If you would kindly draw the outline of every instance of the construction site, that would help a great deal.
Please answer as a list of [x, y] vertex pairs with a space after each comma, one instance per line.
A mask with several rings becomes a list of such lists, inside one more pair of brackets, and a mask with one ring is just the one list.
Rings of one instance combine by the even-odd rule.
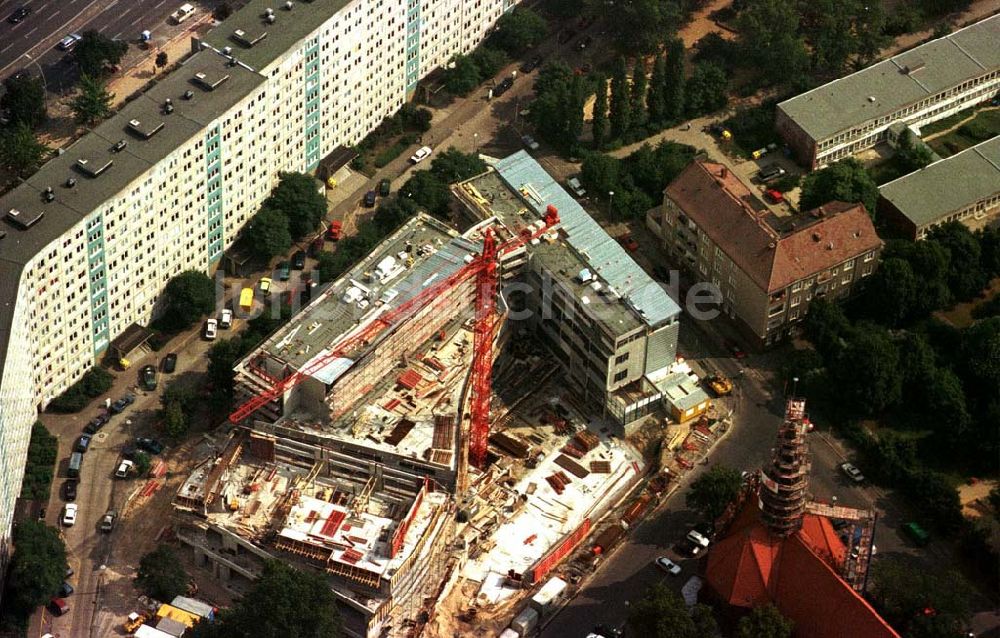
[[348, 272], [313, 296], [311, 303], [234, 367], [239, 408], [230, 416], [229, 442], [206, 458], [175, 496], [177, 538], [224, 584], [237, 592], [253, 579], [269, 556], [325, 572], [341, 603], [346, 634], [367, 637], [466, 634], [469, 630], [443, 608], [491, 610], [499, 619], [547, 578], [647, 471], [642, 455], [626, 438], [643, 424], [665, 428], [679, 408], [681, 417], [702, 414], [710, 404], [690, 370], [675, 360], [680, 308], [529, 155], [522, 153], [491, 162], [488, 172], [452, 187], [466, 218], [459, 230], [421, 213], [409, 221]]

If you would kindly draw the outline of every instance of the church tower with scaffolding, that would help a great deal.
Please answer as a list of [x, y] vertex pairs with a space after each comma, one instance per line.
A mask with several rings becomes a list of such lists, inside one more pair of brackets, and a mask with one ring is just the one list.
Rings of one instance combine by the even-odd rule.
[[808, 477], [810, 466], [805, 438], [807, 427], [805, 420], [805, 399], [792, 397], [787, 400], [784, 421], [779, 430], [773, 458], [769, 466], [762, 471], [760, 494], [761, 518], [773, 535], [786, 537], [801, 529], [808, 499]]

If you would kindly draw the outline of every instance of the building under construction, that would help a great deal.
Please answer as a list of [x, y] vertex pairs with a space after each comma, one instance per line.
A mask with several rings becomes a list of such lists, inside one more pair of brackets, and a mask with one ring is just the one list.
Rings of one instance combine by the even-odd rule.
[[[411, 219], [347, 273], [312, 296], [311, 303], [235, 366], [236, 397], [244, 403], [231, 417], [235, 433], [227, 446], [195, 472], [177, 495], [179, 537], [224, 580], [253, 577], [252, 563], [271, 555], [326, 571], [344, 607], [347, 632], [355, 636], [407, 635], [432, 612], [443, 574], [459, 572], [489, 588], [508, 575], [529, 586], [555, 566], [587, 533], [591, 521], [639, 476], [641, 458], [615, 437], [659, 407], [675, 356], [680, 309], [663, 290], [524, 152], [496, 162], [487, 172], [453, 190], [470, 215], [462, 233], [422, 213]], [[492, 397], [492, 369], [501, 349], [512, 353], [496, 374], [520, 382], [513, 403]], [[544, 390], [544, 380], [558, 367], [567, 378], [555, 389]], [[551, 392], [540, 401], [522, 402], [528, 394]]]

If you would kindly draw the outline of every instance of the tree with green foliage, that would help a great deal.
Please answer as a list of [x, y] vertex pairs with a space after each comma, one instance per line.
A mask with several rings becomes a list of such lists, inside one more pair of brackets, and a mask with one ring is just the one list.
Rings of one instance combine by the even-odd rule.
[[627, 76], [627, 70], [624, 58], [619, 58], [615, 65], [611, 83], [611, 92], [609, 112], [609, 119], [612, 139], [622, 140], [632, 126], [630, 83]]
[[25, 499], [41, 501], [48, 501], [51, 483], [58, 451], [58, 439], [50, 433], [41, 422], [36, 422], [32, 427], [20, 497]]
[[802, 210], [810, 210], [832, 201], [859, 202], [863, 204], [870, 214], [874, 214], [878, 195], [878, 187], [864, 166], [856, 158], [846, 158], [817, 171], [810, 173], [803, 179], [800, 206]]
[[683, 116], [685, 104], [684, 43], [678, 38], [674, 38], [667, 45], [665, 61], [665, 81], [663, 86], [664, 114], [664, 122], [673, 122], [678, 120]]
[[915, 137], [908, 128], [903, 130], [897, 142], [896, 157], [904, 173], [908, 173], [916, 171], [925, 167], [933, 161], [933, 153], [923, 142], [915, 138]]
[[477, 68], [480, 82], [493, 77], [508, 63], [508, 56], [502, 51], [485, 45], [480, 45], [469, 55]]
[[517, 7], [503, 14], [496, 23], [496, 29], [490, 39], [491, 44], [494, 44], [512, 56], [518, 56], [541, 43], [548, 34], [548, 26], [544, 19], [536, 12], [526, 7]]
[[48, 119], [45, 101], [45, 86], [42, 78], [34, 76], [26, 72], [14, 74], [3, 81], [4, 92], [0, 99], [0, 110], [4, 111], [9, 122], [14, 125], [22, 123], [33, 129], [37, 127]]
[[715, 623], [710, 608], [704, 605], [696, 605], [690, 613], [683, 599], [675, 592], [669, 589], [660, 582], [646, 591], [643, 598], [632, 603], [629, 608], [628, 625], [634, 634], [646, 638], [703, 638], [710, 635]]
[[154, 550], [144, 555], [140, 561], [136, 581], [146, 594], [157, 600], [168, 601], [179, 595], [183, 595], [187, 589], [188, 577], [177, 555], [169, 546], [161, 544]]
[[650, 123], [658, 127], [662, 125], [666, 118], [666, 104], [665, 100], [666, 86], [666, 58], [664, 54], [656, 56], [649, 84], [647, 100], [647, 118]]
[[[939, 637], [963, 635], [971, 618], [970, 601], [974, 599], [974, 590], [963, 576], [955, 571], [936, 569], [927, 569], [901, 556], [887, 556], [872, 564], [869, 589], [875, 606], [892, 626], [899, 629], [904, 636]], [[924, 613], [927, 608], [935, 611], [933, 617]]]
[[608, 98], [607, 93], [608, 89], [606, 77], [600, 76], [597, 81], [597, 85], [592, 122], [592, 135], [594, 148], [600, 150], [605, 143], [608, 130]]
[[112, 40], [94, 30], [84, 31], [81, 39], [77, 44], [74, 50], [74, 56], [80, 70], [81, 74], [95, 78], [105, 75], [107, 66], [119, 64], [127, 51], [128, 43], [122, 40]]
[[446, 69], [444, 81], [447, 89], [451, 94], [459, 96], [465, 96], [478, 86], [480, 82], [479, 70], [476, 64], [469, 56], [463, 55], [457, 55], [453, 58], [451, 67]]
[[215, 285], [211, 278], [198, 270], [186, 270], [172, 278], [164, 288], [162, 297], [163, 309], [160, 322], [166, 330], [180, 331], [187, 329], [216, 308]]
[[156, 55], [155, 60], [155, 66], [158, 68], [162, 68], [168, 65], [169, 59], [168, 55], [165, 51], [161, 51]]
[[281, 211], [267, 207], [262, 207], [246, 226], [244, 233], [245, 239], [251, 251], [262, 260], [267, 261], [277, 256], [285, 254], [291, 247], [292, 239], [289, 229], [289, 220]]
[[431, 161], [430, 172], [446, 184], [450, 184], [468, 179], [485, 172], [488, 168], [484, 161], [476, 154], [463, 152], [454, 147], [450, 147], [446, 150], [440, 153]]
[[569, 86], [565, 111], [566, 140], [565, 145], [572, 152], [577, 146], [583, 131], [584, 119], [584, 105], [589, 94], [583, 77], [578, 75], [573, 77]]
[[249, 592], [228, 609], [221, 612], [213, 623], [199, 623], [193, 630], [192, 638], [283, 638], [290, 636], [305, 638], [338, 638], [342, 636], [337, 602], [324, 574], [313, 570], [300, 571], [289, 565], [278, 561], [269, 561]]
[[279, 183], [262, 205], [282, 212], [288, 220], [288, 230], [293, 240], [302, 239], [315, 231], [326, 212], [326, 200], [316, 179], [306, 173], [282, 172], [279, 176]]
[[878, 269], [869, 279], [864, 288], [861, 306], [872, 319], [891, 328], [897, 327], [908, 321], [914, 316], [917, 300], [922, 284], [907, 261], [898, 257], [888, 257], [881, 262]]
[[237, 336], [228, 339], [224, 339], [214, 342], [208, 352], [207, 382], [212, 391], [213, 399], [218, 406], [225, 408], [230, 406], [233, 398], [234, 380], [234, 365], [246, 351], [246, 346], [252, 344], [245, 344], [241, 337]]
[[740, 619], [735, 633], [736, 638], [792, 638], [793, 622], [782, 615], [773, 604], [755, 606], [749, 614]]
[[864, 324], [855, 327], [847, 336], [844, 349], [831, 371], [833, 380], [844, 404], [864, 415], [877, 416], [900, 400], [902, 389], [902, 373], [899, 367], [899, 354], [896, 346], [884, 328], [871, 324]]
[[175, 439], [179, 439], [186, 434], [190, 426], [187, 416], [183, 407], [180, 402], [175, 401], [167, 403], [163, 411], [163, 426], [166, 433], [171, 437]]
[[686, 498], [686, 504], [695, 509], [709, 521], [713, 522], [721, 516], [729, 505], [736, 499], [742, 486], [742, 479], [739, 471], [724, 465], [715, 465], [696, 479], [692, 484]]
[[620, 160], [611, 156], [599, 153], [590, 153], [585, 156], [581, 169], [581, 180], [588, 190], [596, 197], [602, 197], [610, 191], [620, 191], [622, 165]]
[[213, 19], [220, 22], [225, 20], [232, 15], [233, 11], [231, 5], [227, 2], [224, 1], [215, 7], [213, 11]]
[[805, 73], [810, 63], [804, 40], [800, 35], [800, 18], [799, 3], [794, 0], [756, 0], [747, 3], [739, 15], [736, 26], [744, 59], [760, 72], [764, 79], [772, 83], [792, 83]]
[[109, 117], [112, 113], [111, 102], [114, 96], [106, 90], [105, 83], [93, 76], [85, 75], [80, 77], [80, 93], [72, 99], [71, 106], [77, 123], [92, 126], [96, 123]]
[[582, 128], [582, 101], [584, 92], [581, 78], [575, 75], [564, 63], [546, 64], [541, 70], [535, 82], [534, 87], [536, 97], [532, 105], [530, 116], [540, 136], [544, 139], [565, 152], [569, 152], [576, 143]]
[[944, 251], [947, 257], [947, 285], [954, 299], [961, 301], [970, 300], [979, 295], [988, 282], [989, 274], [981, 265], [981, 251], [978, 239], [965, 225], [957, 221], [951, 221], [933, 228], [928, 234], [928, 239], [938, 244]]
[[685, 83], [686, 114], [690, 117], [712, 112], [724, 108], [727, 102], [728, 81], [725, 71], [715, 63], [703, 62], [696, 66], [691, 76]]
[[800, 3], [802, 33], [811, 44], [812, 66], [819, 71], [830, 74], [840, 74], [855, 55], [867, 59], [878, 53], [887, 40], [883, 34], [886, 21], [885, 13], [880, 2], [870, 2], [866, 0], [812, 0], [808, 3]]
[[149, 454], [139, 451], [134, 454], [133, 459], [136, 476], [142, 478], [147, 476], [151, 468], [152, 462]]
[[23, 520], [13, 528], [13, 555], [8, 570], [4, 602], [15, 615], [26, 620], [37, 607], [46, 603], [60, 587], [67, 568], [66, 549], [58, 530], [41, 521]]
[[78, 412], [89, 404], [92, 399], [101, 395], [111, 389], [114, 380], [114, 376], [102, 368], [95, 366], [90, 369], [76, 382], [60, 395], [50, 402], [47, 408], [50, 412], [63, 413], [73, 413]]
[[8, 129], [0, 130], [0, 166], [9, 173], [25, 179], [37, 171], [51, 151], [51, 149], [39, 141], [28, 125], [22, 122]]
[[431, 214], [441, 218], [446, 218], [450, 210], [451, 194], [446, 182], [430, 171], [416, 171], [404, 184], [400, 190], [400, 196], [410, 199]]
[[[630, 55], [648, 55], [656, 52], [664, 39], [665, 34], [674, 34], [681, 21], [681, 14], [677, 3], [658, 0], [633, 0], [629, 2], [617, 5], [614, 9], [614, 19], [609, 22], [618, 52]], [[601, 10], [607, 11], [602, 5]]]
[[646, 124], [648, 116], [647, 109], [647, 95], [649, 83], [647, 77], [645, 64], [643, 59], [640, 55], [636, 60], [632, 70], [631, 102], [630, 109], [632, 116], [634, 127], [640, 127]]

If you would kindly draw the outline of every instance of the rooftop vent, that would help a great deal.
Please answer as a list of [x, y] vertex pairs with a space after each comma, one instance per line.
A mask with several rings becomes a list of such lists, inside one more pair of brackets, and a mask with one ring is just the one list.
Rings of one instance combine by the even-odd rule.
[[68, 178], [64, 184], [66, 188], [73, 188], [76, 184], [76, 179], [71, 177], [72, 178]]
[[170, 114], [174, 111], [174, 107], [172, 103], [172, 100], [168, 98], [164, 101], [163, 112], [166, 114]]
[[287, 0], [284, 5], [284, 8], [289, 11], [291, 11], [293, 7], [293, 3], [291, 0]]
[[210, 76], [202, 71], [194, 75], [194, 81], [207, 90], [211, 91], [215, 89], [231, 77], [227, 74], [219, 76]]
[[265, 20], [270, 24], [274, 24], [276, 20], [276, 16], [274, 14], [270, 14], [266, 16]]
[[184, 92], [183, 97], [185, 100], [190, 100], [194, 97], [194, 92], [190, 90], [188, 90]]
[[232, 48], [228, 46], [222, 48], [222, 54], [228, 56], [232, 54]]
[[55, 200], [55, 195], [51, 186], [46, 188], [43, 194], [43, 199], [47, 202], [51, 202]]
[[127, 144], [126, 140], [122, 139], [115, 143], [112, 148], [112, 152], [118, 153], [126, 148]]
[[274, 10], [271, 8], [266, 8], [264, 13], [265, 17], [268, 16], [270, 16], [274, 14]]
[[833, 250], [834, 248], [834, 244], [832, 241], [827, 244], [827, 250]]
[[812, 239], [817, 242], [819, 242], [822, 238], [820, 233], [815, 231], [812, 235]]
[[26, 230], [36, 223], [41, 220], [44, 215], [41, 211], [33, 213], [28, 213], [12, 208], [7, 212], [7, 219], [14, 225], [22, 230]]
[[[261, 31], [255, 34], [247, 32], [241, 29], [238, 29], [233, 31], [232, 39], [243, 46], [249, 48], [253, 46], [268, 36], [266, 31]], [[269, 15], [273, 15], [273, 11], [270, 13], [265, 13], [265, 20]]]
[[924, 60], [919, 58], [915, 58], [908, 64], [902, 67], [901, 72], [907, 75], [910, 75], [926, 67], [926, 63]]
[[113, 160], [109, 159], [103, 164], [99, 164], [93, 163], [83, 158], [77, 160], [76, 164], [77, 168], [85, 174], [92, 178], [96, 178], [105, 171], [113, 164]]
[[876, 100], [875, 96], [870, 96], [867, 98], [870, 103], [875, 103], [876, 101]]
[[129, 120], [128, 128], [134, 133], [144, 139], [149, 139], [163, 128], [164, 124], [161, 122], [143, 122], [137, 119]]

